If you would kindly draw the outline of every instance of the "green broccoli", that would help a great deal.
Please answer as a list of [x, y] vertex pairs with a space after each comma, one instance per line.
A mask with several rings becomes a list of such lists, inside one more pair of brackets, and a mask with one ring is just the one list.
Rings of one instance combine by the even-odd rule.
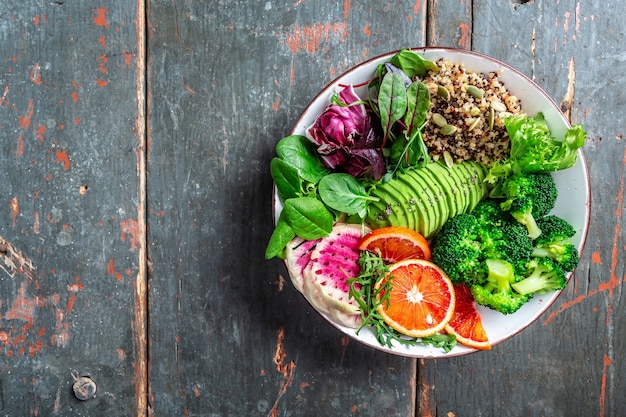
[[488, 198], [482, 200], [475, 206], [471, 212], [472, 216], [476, 217], [481, 225], [495, 225], [500, 226], [503, 221], [507, 221], [511, 218], [510, 214], [501, 209], [499, 200]]
[[519, 260], [527, 261], [533, 249], [533, 243], [524, 227], [514, 221], [510, 214], [501, 210], [497, 202], [486, 200], [477, 205], [471, 213], [465, 213], [457, 215], [448, 220], [442, 229], [433, 239], [431, 248], [433, 261], [443, 269], [453, 282], [471, 285], [477, 284], [482, 286], [487, 280], [489, 271], [486, 263], [487, 259], [500, 259], [516, 264]]
[[[532, 258], [532, 254], [537, 249], [536, 242], [543, 241], [530, 239], [527, 228], [516, 220], [511, 213], [502, 209], [500, 201], [487, 199], [480, 202], [471, 212], [457, 215], [448, 220], [431, 242], [432, 261], [443, 269], [454, 283], [468, 285], [477, 303], [504, 314], [514, 313], [533, 296], [533, 292], [520, 293], [515, 288], [517, 281], [524, 282], [526, 286], [532, 283], [531, 277], [539, 276], [539, 266], [546, 268], [554, 263], [552, 270], [559, 271], [560, 267], [549, 258]], [[539, 224], [545, 224], [546, 235], [542, 235], [542, 239], [550, 238], [555, 239], [560, 238], [556, 220], [540, 211]], [[539, 290], [546, 291], [551, 287], [547, 285]], [[571, 232], [564, 229], [563, 233], [567, 235]]]
[[526, 230], [526, 228], [514, 220], [510, 213], [501, 209], [499, 201], [492, 199], [484, 199], [472, 210], [471, 215], [475, 217], [480, 225], [479, 234], [482, 249], [485, 253], [484, 257], [491, 258], [503, 258], [512, 262], [522, 259], [527, 259], [533, 248], [533, 243]]
[[483, 260], [481, 245], [477, 238], [480, 226], [476, 218], [469, 214], [459, 214], [448, 220], [442, 229], [436, 236], [433, 241], [432, 257], [434, 262], [443, 269], [452, 281], [456, 283], [482, 284], [486, 279], [487, 273]]
[[544, 293], [550, 291], [559, 290], [565, 288], [567, 281], [567, 276], [560, 266], [549, 258], [537, 258], [527, 262], [527, 272], [526, 277], [510, 285], [518, 294], [527, 295], [537, 293]]
[[526, 228], [518, 222], [512, 220], [503, 223], [501, 228], [502, 234], [502, 238], [497, 242], [498, 253], [504, 254], [504, 258], [513, 263], [516, 263], [520, 261], [527, 261], [534, 249], [533, 245], [533, 241], [530, 237]]
[[512, 264], [504, 260], [498, 259], [489, 259], [485, 261], [489, 270], [486, 285], [472, 285], [470, 289], [476, 303], [492, 309], [504, 314], [512, 314], [518, 310], [531, 298], [533, 294], [521, 294], [513, 290], [513, 286], [517, 278]]
[[533, 250], [531, 256], [536, 257], [549, 258], [557, 262], [564, 271], [573, 271], [576, 267], [579, 261], [579, 254], [577, 248], [567, 240], [576, 234], [574, 227], [564, 219], [554, 215], [549, 215], [537, 220], [538, 226], [542, 231], [541, 235], [535, 240]]
[[506, 179], [502, 185], [502, 196], [507, 199], [501, 203], [501, 208], [506, 211], [509, 211], [515, 219], [526, 227], [531, 238], [536, 239], [542, 233], [536, 222], [537, 218], [547, 215], [554, 208], [558, 194], [555, 182], [550, 174], [514, 174]]

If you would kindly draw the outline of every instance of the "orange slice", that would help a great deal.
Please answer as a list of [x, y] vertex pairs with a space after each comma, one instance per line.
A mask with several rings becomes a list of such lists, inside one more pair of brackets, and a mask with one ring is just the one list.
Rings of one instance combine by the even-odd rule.
[[393, 226], [373, 230], [362, 239], [359, 245], [360, 250], [376, 253], [387, 263], [393, 263], [408, 259], [423, 259], [430, 260], [431, 256], [430, 248], [428, 242], [423, 235], [418, 232], [408, 228]]
[[[389, 272], [386, 277], [376, 284], [375, 288], [379, 291], [377, 298], [379, 313], [387, 324], [402, 334], [417, 338], [430, 336], [442, 330], [453, 316], [455, 301], [453, 284], [443, 270], [428, 260], [420, 259], [408, 259], [389, 265]], [[391, 289], [385, 284], [390, 281]]]
[[456, 301], [454, 314], [452, 318], [444, 328], [447, 332], [456, 336], [458, 342], [468, 347], [483, 350], [491, 349], [491, 345], [488, 339], [487, 334], [482, 324], [481, 317], [477, 309], [469, 287], [457, 284], [454, 287]]

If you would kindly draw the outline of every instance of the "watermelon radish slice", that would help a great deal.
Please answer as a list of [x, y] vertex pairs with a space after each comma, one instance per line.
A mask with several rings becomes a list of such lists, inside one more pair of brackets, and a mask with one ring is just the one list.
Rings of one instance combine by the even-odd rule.
[[303, 272], [310, 260], [312, 252], [317, 244], [321, 239], [308, 241], [300, 237], [296, 237], [286, 246], [286, 265], [292, 282], [294, 286], [299, 292], [303, 292]]
[[303, 272], [303, 294], [315, 308], [330, 316], [340, 324], [352, 327], [358, 327], [361, 322], [360, 310], [356, 301], [350, 298], [348, 280], [358, 275], [360, 268], [358, 264], [359, 254], [358, 245], [364, 234], [368, 233], [369, 229], [357, 224], [336, 224], [330, 234], [317, 243]]

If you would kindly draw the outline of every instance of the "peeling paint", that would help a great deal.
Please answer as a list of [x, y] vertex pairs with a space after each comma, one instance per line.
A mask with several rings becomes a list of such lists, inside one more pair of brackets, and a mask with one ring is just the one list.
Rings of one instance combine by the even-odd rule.
[[109, 21], [107, 20], [107, 16], [108, 10], [101, 7], [95, 11], [96, 16], [93, 18], [93, 22], [94, 22], [96, 26], [108, 28], [109, 26]]

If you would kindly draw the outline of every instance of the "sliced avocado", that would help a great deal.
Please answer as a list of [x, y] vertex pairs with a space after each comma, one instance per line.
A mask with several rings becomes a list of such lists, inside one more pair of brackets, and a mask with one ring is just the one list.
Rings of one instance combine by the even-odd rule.
[[385, 189], [394, 199], [400, 203], [399, 210], [402, 210], [403, 219], [405, 219], [407, 224], [404, 226], [414, 230], [415, 224], [414, 207], [409, 202], [411, 197], [406, 194], [408, 194], [402, 183], [396, 179], [397, 180], [391, 181], [384, 184]]
[[456, 180], [452, 175], [451, 169], [437, 162], [425, 166], [427, 169], [431, 171], [433, 176], [442, 184], [443, 190], [447, 200], [448, 214], [448, 218], [454, 217], [458, 213], [462, 203], [459, 199], [459, 196], [457, 190], [458, 185]]
[[419, 193], [412, 185], [410, 181], [407, 181], [407, 176], [404, 174], [399, 174], [395, 180], [393, 181], [394, 185], [398, 190], [406, 199], [407, 211], [412, 215], [413, 229], [421, 233], [420, 224], [424, 209], [418, 205], [422, 202], [420, 202], [418, 197]]
[[395, 226], [408, 227], [408, 221], [406, 213], [400, 199], [395, 196], [395, 192], [390, 190], [388, 183], [387, 183], [377, 186], [373, 194], [381, 199], [385, 204], [385, 212], [391, 225]]
[[406, 172], [411, 181], [422, 190], [418, 196], [419, 200], [422, 204], [424, 208], [424, 212], [422, 220], [422, 233], [427, 239], [436, 231], [439, 220], [438, 218], [441, 213], [436, 201], [436, 195], [428, 181], [419, 173], [424, 169], [422, 168], [418, 168]]
[[[376, 228], [386, 227], [391, 225], [389, 221], [389, 215], [386, 209], [386, 203], [381, 200], [369, 203], [368, 208], [367, 220], [371, 227], [375, 229]], [[389, 209], [389, 213], [391, 212]]]
[[486, 192], [486, 187], [484, 183], [484, 172], [482, 166], [473, 162], [466, 162], [462, 164], [461, 169], [463, 173], [463, 177], [464, 183], [471, 197], [467, 204], [466, 212], [470, 212], [484, 196]]
[[431, 170], [427, 169], [428, 165], [417, 172], [427, 184], [433, 194], [433, 201], [436, 212], [432, 226], [434, 232], [438, 231], [449, 218], [449, 205], [447, 193], [447, 185], [442, 184], [436, 177]]
[[468, 188], [471, 192], [471, 197], [466, 211], [469, 212], [477, 205], [483, 195], [481, 192], [481, 184], [482, 182], [478, 176], [478, 172], [475, 168], [473, 163], [468, 163], [463, 165], [466, 173], [465, 178], [466, 183]]
[[467, 213], [473, 197], [474, 191], [471, 186], [469, 180], [470, 175], [467, 166], [467, 162], [462, 162], [454, 165], [454, 172], [458, 179], [458, 186], [459, 194], [462, 195], [463, 202], [462, 213]]
[[423, 197], [425, 195], [425, 191], [423, 185], [417, 182], [407, 173], [402, 173], [398, 175], [397, 180], [401, 182], [410, 194], [409, 204], [413, 206], [415, 217], [415, 230], [424, 235], [425, 236], [427, 232], [425, 226], [425, 222], [429, 216], [428, 210]]

